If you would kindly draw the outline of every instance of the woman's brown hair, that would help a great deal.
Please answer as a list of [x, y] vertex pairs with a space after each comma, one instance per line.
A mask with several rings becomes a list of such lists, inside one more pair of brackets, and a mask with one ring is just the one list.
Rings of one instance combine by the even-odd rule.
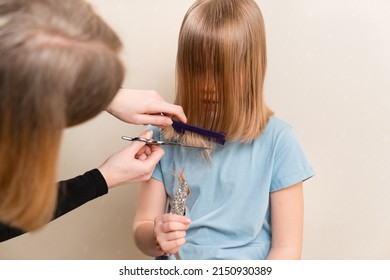
[[62, 133], [65, 127], [78, 124], [95, 116], [107, 107], [120, 87], [124, 76], [124, 69], [118, 55], [121, 45], [119, 38], [103, 20], [97, 16], [89, 5], [80, 0], [57, 1], [53, 0], [6, 0], [0, 2], [0, 160], [0, 222], [26, 230], [36, 229], [51, 219], [56, 202], [57, 188], [55, 187], [58, 155]]
[[[227, 140], [235, 140], [246, 142], [253, 140], [261, 134], [265, 127], [272, 112], [266, 105], [263, 99], [263, 88], [267, 62], [266, 53], [266, 43], [264, 21], [260, 10], [254, 0], [198, 0], [190, 8], [185, 16], [180, 30], [176, 63], [176, 75], [177, 91], [175, 103], [182, 106], [190, 123], [205, 128], [224, 133]], [[182, 137], [169, 128], [164, 131], [164, 136], [168, 138], [177, 138], [189, 144], [204, 144], [204, 138], [186, 132]]]

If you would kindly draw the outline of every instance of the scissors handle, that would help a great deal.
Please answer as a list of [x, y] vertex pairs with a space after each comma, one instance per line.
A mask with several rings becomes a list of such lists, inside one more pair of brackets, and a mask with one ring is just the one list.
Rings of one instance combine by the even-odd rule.
[[144, 142], [149, 145], [162, 145], [166, 143], [164, 141], [160, 141], [152, 139], [149, 139], [141, 137], [132, 137], [122, 136], [122, 139], [130, 141], [139, 141]]

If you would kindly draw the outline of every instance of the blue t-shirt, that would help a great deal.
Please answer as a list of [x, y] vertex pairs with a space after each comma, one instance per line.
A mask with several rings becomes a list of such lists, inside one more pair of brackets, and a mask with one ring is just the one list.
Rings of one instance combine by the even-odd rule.
[[[179, 174], [182, 169], [190, 189], [190, 195], [187, 200], [186, 215], [192, 220], [186, 235], [186, 243], [180, 248], [179, 252], [182, 259], [265, 259], [268, 255], [271, 246], [270, 201], [270, 193], [293, 185], [309, 178], [314, 174], [290, 125], [272, 115], [263, 133], [251, 143], [227, 142], [224, 146], [218, 147], [211, 153], [212, 161], [207, 162], [199, 149], [170, 146], [164, 146], [165, 154], [156, 167], [152, 177], [163, 182], [168, 195], [172, 198], [178, 187], [178, 181], [174, 174]], [[153, 127], [154, 139], [163, 140], [158, 128]]]

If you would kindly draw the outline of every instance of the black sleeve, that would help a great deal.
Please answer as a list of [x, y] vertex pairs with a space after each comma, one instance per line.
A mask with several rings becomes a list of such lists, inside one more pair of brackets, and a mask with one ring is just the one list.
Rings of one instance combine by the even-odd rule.
[[57, 218], [65, 214], [87, 202], [92, 200], [107, 193], [108, 189], [106, 182], [104, 178], [101, 174], [98, 169], [94, 169], [82, 175], [65, 181], [59, 182], [59, 188], [57, 204], [56, 211], [53, 219]]
[[[58, 193], [57, 206], [53, 218], [53, 220], [65, 214], [87, 202], [92, 200], [107, 193], [108, 189], [105, 179], [97, 169], [90, 170], [84, 174], [68, 180], [59, 182], [58, 185]], [[0, 242], [2, 242], [20, 235], [24, 233], [24, 232], [16, 228], [0, 223]]]

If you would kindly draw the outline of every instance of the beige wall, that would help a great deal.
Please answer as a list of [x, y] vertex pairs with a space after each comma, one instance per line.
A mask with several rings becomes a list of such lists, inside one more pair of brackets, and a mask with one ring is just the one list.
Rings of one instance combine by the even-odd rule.
[[[266, 98], [279, 117], [292, 124], [316, 172], [316, 176], [305, 184], [305, 229], [303, 259], [390, 259], [390, 189], [390, 124], [389, 120], [390, 98], [390, 38], [388, 30], [390, 23], [390, 2], [386, 0], [328, 0], [265, 1], [258, 0], [266, 20], [269, 54], [269, 67], [266, 85]], [[128, 185], [111, 190], [109, 194], [78, 209], [53, 222], [39, 232], [22, 236], [0, 244], [0, 259], [142, 259], [147, 258], [135, 248], [131, 235], [131, 228], [138, 185]], [[192, 0], [112, 0], [89, 0], [100, 14], [117, 30], [125, 45], [123, 56], [127, 69], [126, 87], [156, 90], [171, 102], [174, 94], [174, 67], [177, 37], [181, 21]], [[137, 135], [143, 128], [122, 123], [106, 113], [102, 113], [97, 118], [65, 132], [59, 170], [59, 179], [70, 178], [97, 166], [112, 153], [129, 144], [119, 139], [123, 135]]]

